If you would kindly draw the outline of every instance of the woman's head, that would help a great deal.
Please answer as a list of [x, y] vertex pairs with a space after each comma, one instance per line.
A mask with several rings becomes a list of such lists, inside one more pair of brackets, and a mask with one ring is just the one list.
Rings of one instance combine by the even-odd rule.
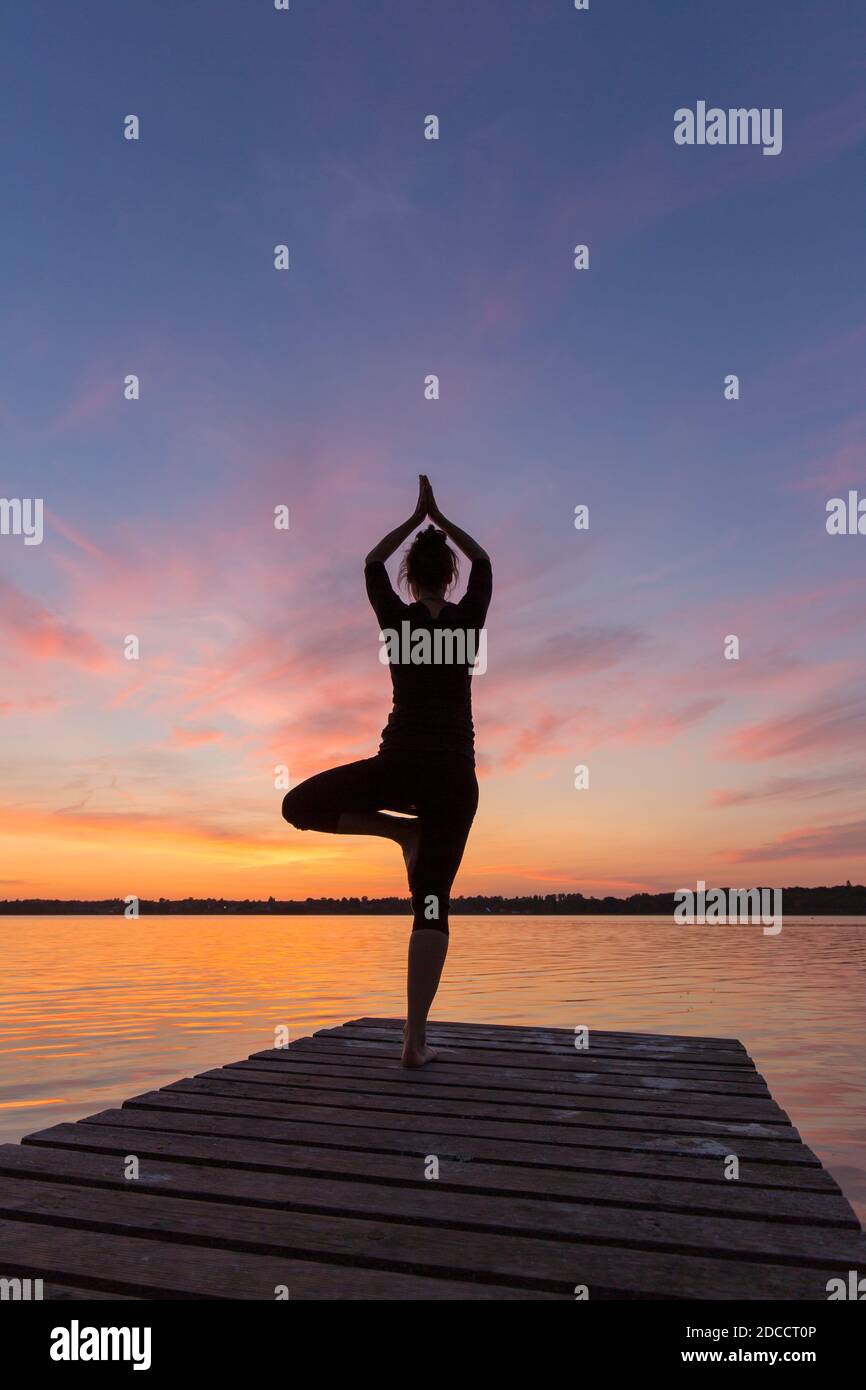
[[448, 543], [445, 533], [431, 525], [416, 535], [415, 539], [404, 554], [400, 569], [400, 579], [405, 582], [416, 601], [423, 594], [443, 597], [458, 576], [458, 560], [456, 552]]

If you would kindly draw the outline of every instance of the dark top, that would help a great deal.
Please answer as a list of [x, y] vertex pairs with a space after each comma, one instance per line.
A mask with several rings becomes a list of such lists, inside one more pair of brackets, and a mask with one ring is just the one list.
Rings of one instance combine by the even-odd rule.
[[471, 704], [471, 667], [474, 661], [483, 669], [487, 652], [480, 637], [492, 593], [492, 569], [489, 559], [473, 560], [466, 593], [458, 603], [446, 602], [435, 619], [423, 602], [404, 603], [392, 587], [383, 561], [373, 561], [364, 567], [367, 592], [382, 632], [392, 634], [388, 651], [393, 691], [393, 708], [382, 734], [380, 750], [448, 752], [462, 753], [474, 761], [474, 732]]

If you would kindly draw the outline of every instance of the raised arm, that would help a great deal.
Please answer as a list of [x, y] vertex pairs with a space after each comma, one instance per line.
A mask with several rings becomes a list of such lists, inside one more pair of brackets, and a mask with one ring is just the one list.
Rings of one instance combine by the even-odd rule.
[[426, 512], [434, 523], [439, 526], [470, 560], [490, 561], [488, 554], [473, 537], [446, 518], [437, 506], [429, 481], [422, 474], [422, 499]]
[[419, 475], [419, 492], [417, 505], [412, 515], [386, 535], [368, 554], [365, 561], [366, 565], [379, 561], [383, 562], [389, 558], [416, 526], [420, 525], [427, 515], [427, 509], [425, 495], [425, 485], [429, 486], [423, 475]]

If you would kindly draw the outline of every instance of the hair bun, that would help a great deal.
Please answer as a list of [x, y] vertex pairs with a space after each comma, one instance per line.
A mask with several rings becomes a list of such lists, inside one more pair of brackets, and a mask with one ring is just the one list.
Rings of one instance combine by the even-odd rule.
[[446, 533], [432, 523], [417, 533], [412, 543], [404, 554], [400, 569], [400, 580], [405, 582], [417, 599], [419, 585], [447, 590], [457, 577], [459, 569], [457, 554], [449, 544]]

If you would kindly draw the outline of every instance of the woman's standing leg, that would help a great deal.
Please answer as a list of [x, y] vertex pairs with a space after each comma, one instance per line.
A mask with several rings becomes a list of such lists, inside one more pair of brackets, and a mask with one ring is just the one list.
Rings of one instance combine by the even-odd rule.
[[468, 760], [460, 759], [451, 764], [439, 764], [423, 776], [417, 798], [419, 833], [417, 853], [409, 871], [414, 917], [409, 946], [407, 986], [407, 1016], [402, 1061], [405, 1067], [419, 1067], [432, 1059], [436, 1052], [426, 1044], [426, 1026], [428, 1014], [439, 985], [449, 943], [450, 890], [460, 864], [477, 806], [478, 790], [474, 770]]

